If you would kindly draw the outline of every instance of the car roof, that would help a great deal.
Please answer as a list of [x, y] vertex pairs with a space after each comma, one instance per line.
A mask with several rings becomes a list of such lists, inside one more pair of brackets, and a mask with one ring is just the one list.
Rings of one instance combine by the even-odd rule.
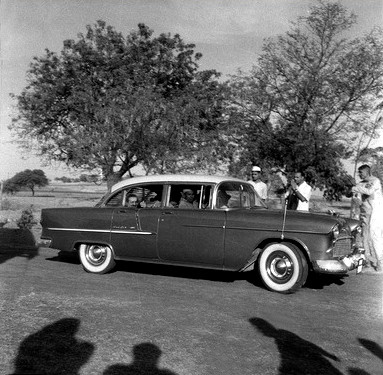
[[227, 181], [246, 182], [244, 180], [227, 176], [211, 175], [203, 175], [181, 174], [164, 174], [162, 175], [155, 175], [136, 177], [128, 178], [121, 181], [112, 186], [111, 192], [115, 191], [123, 187], [128, 186], [133, 184], [152, 183], [205, 183], [216, 184]]

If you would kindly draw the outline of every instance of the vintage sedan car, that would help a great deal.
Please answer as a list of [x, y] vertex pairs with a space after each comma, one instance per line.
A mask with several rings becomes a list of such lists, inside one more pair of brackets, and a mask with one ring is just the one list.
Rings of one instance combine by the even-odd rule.
[[41, 210], [42, 237], [55, 249], [78, 252], [83, 268], [89, 272], [102, 274], [111, 270], [118, 260], [145, 262], [243, 272], [249, 270], [258, 272], [265, 286], [272, 291], [290, 294], [305, 284], [309, 271], [343, 274], [361, 264], [362, 252], [358, 249], [356, 237], [360, 229], [357, 220], [345, 219], [332, 215], [274, 209], [256, 205], [257, 195], [250, 183], [236, 178], [213, 176], [183, 175], [158, 175], [126, 179], [114, 185], [95, 207], [71, 208], [52, 208]]

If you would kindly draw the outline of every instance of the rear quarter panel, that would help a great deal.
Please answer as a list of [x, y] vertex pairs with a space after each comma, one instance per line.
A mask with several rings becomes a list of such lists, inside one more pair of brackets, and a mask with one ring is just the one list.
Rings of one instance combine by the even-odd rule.
[[110, 237], [111, 221], [113, 212], [113, 208], [83, 207], [78, 207], [74, 208], [61, 208], [43, 209], [41, 214], [42, 238], [52, 240], [51, 247], [57, 249], [67, 251], [71, 251], [76, 242], [87, 242], [110, 243]]

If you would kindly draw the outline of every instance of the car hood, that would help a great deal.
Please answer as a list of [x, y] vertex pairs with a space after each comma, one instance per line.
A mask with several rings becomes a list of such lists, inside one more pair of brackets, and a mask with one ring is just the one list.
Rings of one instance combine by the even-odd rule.
[[[294, 211], [287, 211], [285, 223], [285, 231], [323, 233], [329, 233], [335, 224], [339, 224], [343, 226], [348, 226], [347, 220], [343, 218], [326, 214]], [[283, 226], [283, 211], [270, 209], [255, 208], [255, 209], [240, 210], [236, 212], [228, 212], [228, 219], [232, 225], [240, 225], [245, 227], [272, 230], [281, 230]]]

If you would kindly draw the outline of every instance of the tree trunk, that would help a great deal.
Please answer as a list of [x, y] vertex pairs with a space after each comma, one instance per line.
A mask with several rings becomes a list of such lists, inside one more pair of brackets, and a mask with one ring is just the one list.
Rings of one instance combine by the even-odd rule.
[[115, 173], [107, 175], [107, 187], [108, 191], [110, 191], [113, 185], [120, 181], [121, 179], [120, 175], [118, 173]]

